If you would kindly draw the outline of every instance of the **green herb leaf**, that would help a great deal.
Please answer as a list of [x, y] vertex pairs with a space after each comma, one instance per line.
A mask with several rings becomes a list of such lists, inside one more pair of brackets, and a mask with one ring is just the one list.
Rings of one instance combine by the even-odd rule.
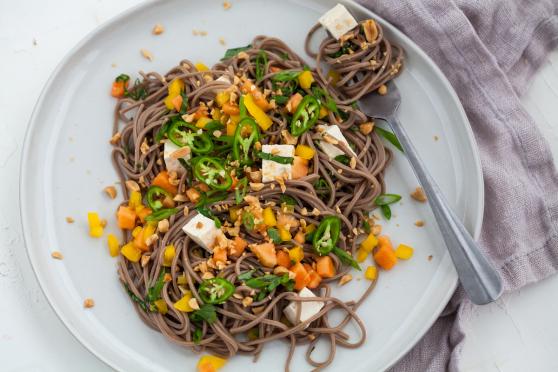
[[194, 322], [200, 322], [205, 321], [209, 324], [211, 324], [217, 320], [217, 314], [216, 309], [213, 305], [209, 304], [203, 304], [199, 310], [193, 311], [190, 315], [190, 319]]
[[312, 92], [315, 98], [319, 101], [320, 105], [324, 106], [325, 107], [330, 111], [335, 112], [333, 113], [338, 113], [338, 109], [337, 105], [333, 99], [327, 93], [324, 89], [317, 87], [312, 88]]
[[267, 160], [273, 161], [282, 164], [292, 164], [295, 158], [291, 157], [287, 157], [275, 155], [273, 155], [269, 153], [265, 153], [261, 151], [259, 151], [258, 153], [257, 151], [257, 156], [262, 159]]
[[398, 149], [402, 152], [404, 152], [403, 148], [399, 141], [395, 135], [395, 134], [389, 131], [384, 129], [377, 126], [375, 126], [374, 129], [379, 135], [383, 137]]
[[248, 46], [234, 48], [228, 49], [225, 53], [221, 61], [231, 58], [235, 56], [240, 52], [248, 50], [252, 48], [252, 45], [250, 44], [246, 45]]
[[298, 78], [298, 76], [303, 72], [301, 71], [281, 71], [271, 77], [271, 80], [277, 82], [285, 82], [294, 80]]
[[146, 301], [147, 303], [151, 303], [161, 298], [161, 292], [163, 288], [164, 284], [165, 269], [161, 270], [158, 278], [156, 282], [153, 286], [148, 289], [148, 292], [146, 297]]
[[199, 345], [202, 339], [202, 329], [198, 327], [199, 328], [196, 328], [193, 334], [193, 338], [192, 339], [194, 343], [194, 344]]
[[389, 205], [401, 200], [401, 196], [397, 194], [382, 194], [378, 196], [377, 196], [374, 202], [375, 205], [380, 206]]
[[392, 215], [391, 211], [391, 207], [390, 209], [389, 205], [383, 205], [380, 207], [383, 214], [386, 219], [386, 220], [390, 220]]
[[116, 82], [126, 82], [130, 80], [130, 76], [126, 74], [119, 74], [115, 79]]
[[143, 311], [147, 312], [148, 310], [148, 308], [146, 304], [141, 298], [136, 295], [130, 290], [128, 285], [125, 285], [125, 288], [128, 294], [132, 300], [133, 301], [137, 303]]
[[366, 220], [364, 220], [362, 224], [363, 230], [368, 234], [370, 234], [371, 230], [371, 227], [368, 221]]
[[290, 195], [282, 194], [279, 199], [280, 203], [280, 204], [293, 205], [297, 205], [297, 203], [295, 199], [291, 196]]
[[349, 165], [350, 161], [350, 158], [346, 155], [342, 154], [344, 155], [338, 155], [333, 159], [345, 165]]
[[338, 247], [334, 247], [332, 251], [334, 254], [338, 256], [342, 263], [349, 265], [356, 269], [360, 271], [361, 269], [357, 261], [347, 252], [343, 250]]
[[137, 101], [142, 99], [146, 97], [148, 93], [147, 92], [147, 91], [142, 85], [141, 81], [139, 79], [135, 79], [134, 85], [130, 90], [126, 90], [124, 94], [125, 97], [128, 97], [133, 99]]
[[235, 189], [235, 201], [237, 205], [241, 203], [242, 202], [247, 191], [247, 178], [242, 178], [244, 179], [239, 180]]
[[247, 271], [239, 275], [238, 275], [237, 279], [243, 281], [245, 281], [252, 278], [252, 275], [257, 271], [256, 269], [252, 269], [252, 270]]
[[247, 212], [242, 215], [242, 222], [245, 227], [248, 231], [252, 231], [254, 228], [255, 224], [254, 217], [251, 213]]
[[275, 95], [271, 97], [272, 101], [273, 99], [277, 105], [283, 105], [287, 103], [289, 99], [289, 97], [284, 95]]
[[266, 67], [268, 61], [267, 54], [264, 50], [260, 50], [256, 59], [255, 76], [256, 74], [256, 82], [260, 82], [265, 74]]
[[214, 120], [205, 125], [204, 128], [207, 132], [213, 135], [213, 131], [218, 130], [224, 129], [225, 127], [220, 121]]
[[155, 136], [155, 143], [159, 143], [164, 137], [167, 133], [168, 130], [172, 123], [170, 122], [172, 121], [167, 121], [160, 127]]
[[180, 115], [182, 115], [186, 114], [188, 105], [188, 97], [186, 93], [182, 92], [180, 94], [183, 100], [179, 111]]
[[269, 238], [271, 238], [273, 242], [277, 244], [282, 242], [282, 240], [277, 229], [275, 228], [268, 228], [267, 231]]
[[210, 209], [205, 207], [206, 206], [200, 206], [195, 208], [196, 211], [204, 216], [213, 220], [217, 229], [221, 227], [221, 223], [220, 221], [213, 213]]
[[167, 209], [162, 209], [155, 212], [154, 212], [146, 217], [145, 216], [145, 220], [149, 222], [152, 221], [159, 221], [167, 218], [177, 213], [178, 209], [174, 208], [171, 208]]

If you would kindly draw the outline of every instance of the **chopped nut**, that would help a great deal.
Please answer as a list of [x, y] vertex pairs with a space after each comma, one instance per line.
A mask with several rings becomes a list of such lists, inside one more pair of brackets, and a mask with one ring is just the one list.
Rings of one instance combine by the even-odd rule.
[[251, 190], [256, 191], [261, 191], [265, 186], [265, 184], [263, 183], [258, 183], [250, 182], [250, 186]]
[[214, 278], [214, 275], [212, 273], [208, 271], [208, 272], [203, 273], [202, 275], [202, 279], [206, 280]]
[[153, 59], [153, 54], [147, 50], [145, 49], [140, 49], [140, 52], [143, 57], [150, 61], [154, 60]]
[[426, 223], [422, 220], [418, 220], [414, 222], [415, 226], [419, 227], [423, 227], [425, 224]]
[[159, 232], [164, 233], [168, 232], [169, 228], [169, 223], [168, 219], [164, 219], [158, 222], [158, 226], [157, 228]]
[[371, 133], [374, 128], [374, 122], [367, 122], [359, 125], [359, 129], [362, 134], [367, 135]]
[[341, 277], [339, 281], [339, 285], [344, 285], [352, 280], [352, 275], [350, 274], [346, 274]]
[[222, 37], [221, 36], [218, 40], [221, 45], [226, 45], [225, 39]]
[[189, 214], [189, 208], [186, 206], [185, 205], [183, 212], [184, 216], [188, 216]]
[[427, 257], [428, 261], [431, 261], [433, 257], [434, 256], [430, 255]]
[[104, 228], [105, 227], [107, 226], [107, 220], [103, 218], [104, 219], [100, 219], [100, 226]]
[[282, 266], [276, 266], [273, 272], [276, 275], [281, 275], [289, 272], [290, 271], [286, 268]]
[[313, 208], [312, 212], [310, 213], [315, 216], [319, 216], [321, 213], [317, 208]]
[[120, 132], [116, 132], [111, 138], [109, 142], [110, 142], [110, 144], [116, 145], [119, 141], [121, 138], [121, 134]]
[[242, 51], [238, 53], [237, 56], [239, 60], [244, 59], [249, 60], [250, 58], [248, 54], [246, 52]]
[[253, 302], [253, 298], [251, 297], [245, 297], [242, 301], [243, 306], [246, 307], [250, 306]]
[[203, 228], [203, 223], [201, 222], [197, 222], [195, 226], [198, 230], [199, 229]]
[[170, 154], [170, 157], [174, 159], [179, 159], [185, 157], [190, 154], [191, 150], [190, 147], [186, 146], [175, 151]]
[[87, 298], [85, 299], [83, 304], [84, 308], [92, 308], [94, 305], [94, 300], [90, 298]]
[[293, 136], [290, 132], [286, 130], [282, 130], [281, 133], [285, 143], [291, 145], [296, 145], [298, 141], [298, 137]]
[[427, 198], [422, 187], [417, 187], [410, 195], [412, 198], [420, 202], [426, 202], [427, 200]]
[[184, 194], [177, 194], [173, 199], [174, 201], [179, 202], [184, 202], [188, 201], [188, 199], [186, 195]]
[[226, 10], [230, 9], [232, 5], [229, 1], [224, 1], [223, 4], [223, 8]]
[[323, 137], [325, 141], [331, 144], [337, 145], [340, 142], [332, 136], [328, 134], [325, 134]]
[[51, 257], [55, 259], [62, 260], [63, 258], [63, 256], [61, 252], [57, 251], [53, 251], [51, 254]]
[[66, 216], [66, 222], [71, 224], [72, 223], [76, 222], [75, 221], [73, 218], [68, 216], [67, 218]]
[[153, 234], [147, 238], [145, 242], [147, 246], [151, 246], [152, 245], [158, 241], [159, 237], [157, 234]]
[[213, 135], [217, 138], [221, 137], [222, 133], [220, 130], [215, 130], [213, 133]]
[[436, 135], [433, 136], [435, 137], [433, 137], [435, 141], [438, 141], [439, 139], [440, 138]]
[[132, 180], [127, 180], [125, 183], [126, 186], [129, 191], [140, 191], [140, 187], [138, 183], [136, 181]]
[[245, 297], [241, 294], [239, 293], [235, 293], [234, 292], [233, 297], [237, 299], [241, 300]]
[[252, 312], [256, 315], [260, 314], [265, 308], [265, 305], [261, 305], [263, 306], [255, 307], [251, 307]]
[[170, 273], [165, 273], [163, 279], [164, 282], [168, 282], [172, 281], [172, 277]]
[[365, 20], [363, 24], [363, 28], [365, 33], [365, 37], [367, 41], [372, 43], [373, 42], [377, 39], [378, 35], [378, 30], [375, 21], [371, 19], [367, 19], [369, 20]]
[[336, 212], [340, 214], [341, 214], [341, 211], [338, 205], [336, 205], [335, 208]]
[[354, 157], [351, 157], [350, 162], [349, 164], [352, 169], [355, 169], [356, 167], [357, 161], [356, 157], [352, 156]]
[[205, 36], [207, 35], [207, 31], [200, 30], [198, 31], [200, 36]]
[[151, 255], [149, 254], [143, 254], [141, 258], [141, 266], [144, 267], [147, 265], [150, 260]]
[[340, 169], [337, 169], [338, 174], [342, 174], [343, 173], [343, 169], [339, 168]]
[[310, 334], [306, 337], [311, 341], [312, 341], [316, 339], [316, 336], [314, 334]]
[[262, 178], [262, 172], [258, 170], [259, 171], [250, 171], [249, 174], [250, 180], [257, 183], [261, 182]]
[[192, 122], [194, 119], [195, 113], [191, 113], [193, 114], [188, 114], [182, 115], [182, 119], [188, 123]]
[[377, 236], [377, 235], [381, 234], [382, 228], [382, 226], [380, 225], [374, 225], [371, 230], [372, 234]]
[[157, 35], [159, 35], [163, 33], [164, 32], [164, 28], [161, 24], [157, 24], [153, 27], [152, 32], [152, 34]]
[[188, 305], [194, 310], [199, 310], [200, 308], [196, 298], [192, 298], [188, 301]]
[[117, 191], [115, 187], [113, 186], [108, 186], [104, 188], [104, 192], [112, 199], [115, 199], [117, 195]]
[[383, 96], [387, 94], [387, 86], [384, 84], [382, 84], [378, 89], [378, 94]]
[[302, 216], [306, 216], [308, 215], [308, 211], [306, 207], [303, 207], [300, 212]]
[[262, 146], [261, 142], [257, 141], [256, 141], [254, 145], [255, 149], [259, 151], [262, 149]]

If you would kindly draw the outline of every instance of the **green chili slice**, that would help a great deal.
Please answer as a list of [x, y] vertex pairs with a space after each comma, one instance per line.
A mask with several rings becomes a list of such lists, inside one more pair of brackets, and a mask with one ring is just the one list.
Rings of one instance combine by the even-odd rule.
[[186, 146], [190, 147], [191, 151], [197, 154], [206, 154], [212, 151], [214, 146], [209, 135], [201, 130], [201, 129], [194, 126], [183, 121], [175, 121], [169, 129], [167, 135], [172, 142], [178, 146], [182, 147]]
[[307, 131], [312, 128], [318, 119], [320, 108], [318, 101], [312, 96], [306, 95], [300, 103], [297, 108], [291, 122], [291, 131], [292, 135], [296, 136], [300, 136]]
[[249, 163], [250, 161], [249, 154], [251, 146], [259, 139], [259, 130], [257, 125], [255, 121], [248, 117], [244, 117], [238, 124], [234, 135], [233, 142], [233, 156], [235, 160], [239, 160], [241, 163]]
[[262, 159], [267, 160], [273, 161], [282, 164], [292, 164], [295, 158], [291, 157], [287, 157], [276, 155], [272, 155], [272, 154], [259, 151], [257, 154], [258, 157]]
[[211, 278], [203, 281], [200, 286], [198, 290], [199, 295], [203, 302], [207, 304], [221, 304], [225, 302], [235, 292], [235, 288], [233, 284], [227, 280], [223, 278]]
[[222, 191], [227, 190], [232, 186], [232, 179], [229, 173], [225, 169], [221, 163], [220, 159], [208, 157], [201, 157], [195, 162], [194, 169], [194, 174], [197, 179], [214, 189]]
[[321, 256], [327, 255], [335, 247], [339, 237], [341, 222], [339, 218], [335, 216], [326, 216], [321, 222], [314, 234], [313, 239], [313, 246], [316, 253]]
[[162, 200], [168, 197], [172, 199], [172, 195], [168, 192], [160, 187], [156, 186], [151, 186], [147, 191], [146, 197], [148, 206], [155, 212], [163, 207]]
[[177, 213], [179, 209], [175, 208], [170, 208], [168, 209], [161, 209], [145, 217], [145, 220], [149, 222], [152, 221], [159, 221], [167, 218]]
[[264, 50], [260, 50], [260, 51], [257, 56], [256, 61], [255, 76], [256, 74], [256, 82], [260, 82], [265, 74], [267, 63], [268, 61], [267, 54]]

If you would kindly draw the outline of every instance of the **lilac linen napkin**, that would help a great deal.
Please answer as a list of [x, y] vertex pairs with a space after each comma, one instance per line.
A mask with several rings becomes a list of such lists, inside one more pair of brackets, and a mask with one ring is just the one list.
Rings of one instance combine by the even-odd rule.
[[[418, 44], [441, 68], [455, 89], [468, 115], [479, 147], [485, 183], [485, 204], [484, 221], [480, 239], [481, 247], [499, 270], [507, 293], [530, 283], [536, 282], [558, 271], [558, 178], [548, 146], [532, 119], [522, 106], [519, 98], [534, 73], [544, 60], [550, 50], [558, 45], [558, 0], [359, 0], [361, 4], [371, 9], [397, 27]], [[429, 371], [458, 370], [462, 344], [474, 307], [459, 288], [442, 315], [417, 345], [393, 367], [393, 371]]]

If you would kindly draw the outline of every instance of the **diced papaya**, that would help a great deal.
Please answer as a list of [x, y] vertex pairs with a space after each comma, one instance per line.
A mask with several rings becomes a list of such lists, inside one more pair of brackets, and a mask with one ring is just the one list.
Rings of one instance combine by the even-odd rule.
[[162, 171], [153, 179], [152, 184], [152, 186], [158, 186], [165, 190], [166, 191], [174, 195], [176, 195], [178, 191], [177, 186], [171, 184], [170, 181], [169, 175], [167, 171]]
[[255, 244], [251, 246], [251, 249], [263, 266], [269, 267], [273, 267], [277, 265], [277, 260], [275, 246], [273, 243], [263, 243], [261, 244]]
[[131, 230], [135, 228], [136, 215], [135, 211], [128, 207], [124, 206], [120, 206], [117, 212], [117, 220], [119, 228], [124, 229]]
[[277, 260], [277, 265], [287, 268], [287, 269], [291, 267], [291, 259], [288, 252], [287, 252], [283, 250], [279, 250], [276, 254]]
[[328, 256], [318, 257], [316, 264], [316, 270], [319, 275], [323, 278], [330, 278], [336, 275], [336, 271], [335, 266], [331, 257]]

